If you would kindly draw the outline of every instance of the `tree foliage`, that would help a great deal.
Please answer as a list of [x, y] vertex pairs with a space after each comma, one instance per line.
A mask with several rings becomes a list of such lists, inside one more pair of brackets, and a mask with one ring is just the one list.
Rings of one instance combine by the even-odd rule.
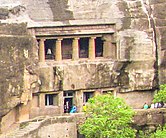
[[164, 85], [160, 85], [160, 89], [154, 96], [154, 100], [153, 101], [154, 103], [164, 101], [162, 102], [166, 102], [166, 84], [162, 84]]
[[166, 125], [163, 127], [158, 127], [158, 128], [155, 133], [152, 133], [150, 137], [151, 138], [166, 138]]
[[147, 131], [146, 132], [140, 131], [139, 134], [139, 138], [166, 138], [166, 125], [162, 126], [164, 127], [159, 126], [155, 132], [151, 132]]
[[89, 99], [86, 112], [87, 118], [85, 122], [79, 126], [79, 129], [80, 133], [85, 135], [86, 137], [87, 138], [134, 138], [135, 136], [135, 130], [131, 128], [130, 124], [132, 120], [133, 114], [134, 116], [134, 111], [128, 106], [125, 103], [122, 99], [113, 97], [113, 96], [109, 94], [107, 95], [102, 95], [94, 97], [90, 99]]

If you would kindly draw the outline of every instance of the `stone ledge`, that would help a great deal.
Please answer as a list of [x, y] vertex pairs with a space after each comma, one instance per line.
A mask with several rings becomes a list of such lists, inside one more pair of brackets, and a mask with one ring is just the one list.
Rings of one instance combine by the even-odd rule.
[[135, 110], [136, 114], [133, 119], [134, 120], [134, 124], [138, 126], [155, 126], [162, 125], [166, 123], [165, 121], [166, 119], [166, 108], [158, 108], [156, 109], [146, 109], [148, 110], [142, 109], [137, 109]]

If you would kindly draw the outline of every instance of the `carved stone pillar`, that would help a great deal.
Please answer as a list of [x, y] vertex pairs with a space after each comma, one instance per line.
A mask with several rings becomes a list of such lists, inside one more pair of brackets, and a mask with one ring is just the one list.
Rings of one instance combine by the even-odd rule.
[[89, 59], [93, 59], [91, 60], [95, 59], [95, 38], [97, 37], [91, 37], [89, 40]]
[[59, 91], [58, 98], [58, 105], [60, 108], [60, 114], [63, 115], [64, 111], [64, 102], [63, 91]]
[[44, 43], [45, 39], [40, 39], [39, 44], [39, 61], [41, 62], [45, 62], [45, 44]]
[[39, 94], [39, 107], [41, 108], [45, 107], [45, 94]]
[[77, 60], [79, 57], [79, 38], [75, 38], [73, 39], [72, 48], [72, 58], [73, 60]]
[[56, 41], [56, 45], [55, 58], [56, 61], [61, 61], [62, 59], [62, 51], [61, 42], [63, 39], [62, 38], [58, 38]]

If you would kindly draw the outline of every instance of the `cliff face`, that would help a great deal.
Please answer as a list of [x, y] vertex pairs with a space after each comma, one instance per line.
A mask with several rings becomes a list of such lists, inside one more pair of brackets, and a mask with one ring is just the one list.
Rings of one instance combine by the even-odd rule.
[[166, 6], [166, 2], [163, 0], [159, 0], [161, 1], [151, 1], [150, 5], [151, 7], [151, 16], [153, 23], [154, 33], [155, 31], [154, 35], [156, 39], [155, 38], [156, 45], [158, 49], [158, 57], [157, 57], [159, 60], [159, 79], [161, 84], [165, 84], [166, 82], [166, 9], [164, 7]]
[[[146, 90], [157, 86], [158, 82], [162, 84], [166, 82], [166, 27], [166, 14], [165, 10], [166, 4], [166, 0], [87, 0], [32, 0], [0, 0], [0, 7], [0, 67], [1, 74], [0, 79], [0, 116], [4, 115], [11, 109], [21, 103], [25, 103], [29, 100], [31, 100], [32, 93], [38, 89], [38, 76], [36, 73], [36, 65], [38, 53], [37, 46], [32, 36], [29, 35], [27, 28], [35, 26], [47, 26], [51, 24], [73, 25], [74, 24], [88, 24], [98, 22], [106, 23], [109, 22], [114, 22], [116, 26], [115, 42], [119, 50], [117, 52], [118, 61], [129, 61], [130, 64], [124, 64], [120, 67], [115, 67], [117, 65], [103, 65], [104, 70], [105, 68], [111, 70], [115, 68], [118, 72], [112, 74], [109, 72], [99, 72], [98, 76], [92, 76], [95, 74], [96, 68], [100, 68], [99, 66], [87, 65], [81, 65], [85, 73], [91, 71], [89, 78], [83, 75], [79, 82], [77, 77], [70, 74], [74, 73], [71, 69], [75, 69], [79, 77], [79, 68], [70, 65], [62, 67], [65, 69], [63, 76], [65, 84], [64, 88], [67, 89], [71, 86], [70, 79], [77, 81], [76, 87], [80, 90], [79, 86], [92, 87], [92, 89], [96, 85], [108, 87], [106, 81], [114, 84], [112, 86], [119, 84], [126, 86], [130, 90]], [[103, 76], [107, 78], [109, 77], [109, 80], [101, 80]], [[89, 79], [84, 85], [81, 80], [82, 80]], [[87, 68], [91, 66], [91, 70]]]
[[9, 111], [14, 107], [22, 103], [26, 104], [28, 100], [31, 100], [32, 84], [35, 80], [35, 75], [36, 75], [34, 70], [35, 62], [35, 56], [33, 52], [34, 48], [33, 40], [31, 36], [29, 36], [26, 28], [26, 24], [25, 23], [19, 24], [2, 24], [1, 22], [0, 27], [0, 63], [0, 73], [1, 71], [0, 80], [0, 117], [7, 113]]
[[[80, 68], [76, 65], [68, 65], [61, 67], [55, 68], [61, 70], [61, 80], [63, 80], [64, 89], [67, 90], [71, 89], [71, 80], [75, 80], [75, 87], [79, 89], [92, 88], [96, 86], [101, 86], [105, 87], [121, 85], [122, 87], [124, 86], [127, 91], [136, 90], [146, 90], [158, 87], [158, 83], [159, 84], [165, 83], [165, 48], [165, 40], [165, 12], [164, 7], [166, 3], [165, 1], [154, 1], [136, 0], [132, 1], [128, 0], [85, 0], [77, 1], [79, 0], [59, 1], [53, 1], [49, 0], [48, 2], [42, 1], [39, 3], [41, 9], [39, 9], [43, 14], [45, 16], [40, 16], [37, 12], [37, 8], [33, 8], [29, 7], [34, 14], [33, 15], [31, 11], [31, 19], [37, 22], [41, 21], [45, 21], [45, 19], [50, 22], [55, 22], [62, 25], [93, 24], [94, 22], [99, 23], [103, 23], [112, 22], [116, 24], [115, 42], [118, 50], [117, 55], [118, 61], [129, 61], [129, 64], [124, 63], [121, 67], [117, 68], [115, 63], [111, 63], [102, 65], [107, 71], [111, 70], [109, 73], [104, 70], [98, 70], [98, 65], [89, 64], [79, 64], [79, 66], [82, 66], [82, 71], [85, 76], [80, 76], [79, 71]], [[46, 87], [47, 89], [50, 82], [47, 82]], [[50, 89], [50, 90], [54, 89], [52, 84]], [[44, 84], [42, 88], [44, 91], [45, 87]], [[45, 11], [43, 10], [43, 6], [47, 10]], [[45, 24], [40, 24], [41, 26], [47, 25]], [[47, 79], [47, 76], [42, 77]], [[81, 80], [85, 80], [84, 82]]]

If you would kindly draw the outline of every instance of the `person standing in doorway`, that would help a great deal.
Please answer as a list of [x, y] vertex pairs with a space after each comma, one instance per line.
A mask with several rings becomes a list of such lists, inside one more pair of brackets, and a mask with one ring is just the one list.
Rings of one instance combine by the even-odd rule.
[[70, 112], [71, 113], [76, 113], [77, 109], [77, 108], [74, 104]]

